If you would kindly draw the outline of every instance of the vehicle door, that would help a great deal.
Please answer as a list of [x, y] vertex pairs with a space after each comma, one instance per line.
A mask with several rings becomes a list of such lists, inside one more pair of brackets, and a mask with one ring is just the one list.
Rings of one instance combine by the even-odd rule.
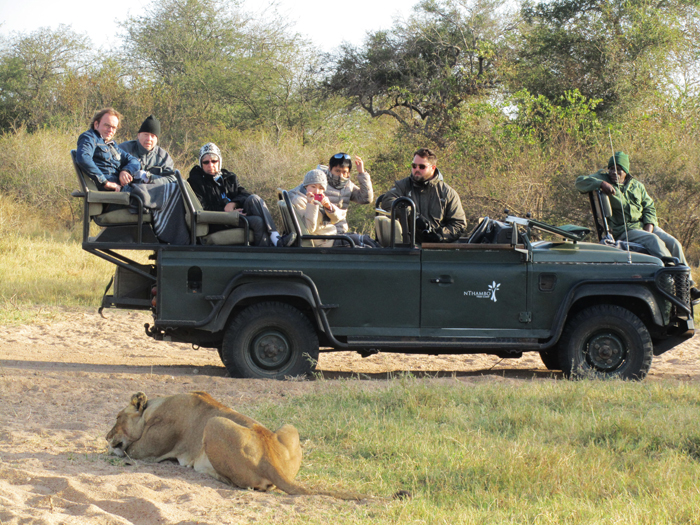
[[528, 311], [527, 290], [528, 269], [527, 254], [517, 250], [512, 245], [470, 244], [450, 244], [433, 249], [424, 247], [422, 251], [421, 286], [421, 336], [518, 337], [520, 331], [526, 328], [530, 315]]

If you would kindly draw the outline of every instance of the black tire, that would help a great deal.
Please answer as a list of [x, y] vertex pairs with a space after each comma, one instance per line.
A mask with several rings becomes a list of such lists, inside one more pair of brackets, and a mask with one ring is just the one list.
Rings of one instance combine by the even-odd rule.
[[613, 305], [600, 305], [587, 308], [574, 316], [567, 324], [560, 340], [560, 363], [565, 374], [571, 378], [616, 378], [630, 380], [641, 380], [646, 376], [651, 366], [653, 354], [653, 344], [647, 328], [637, 316], [625, 308]]
[[548, 370], [562, 370], [562, 367], [560, 363], [558, 347], [557, 347], [544, 351], [539, 352], [541, 359], [543, 363]]
[[228, 326], [224, 335], [222, 350], [222, 360], [231, 377], [278, 379], [289, 377], [306, 376], [314, 371], [319, 353], [319, 343], [315, 329], [307, 317], [297, 309], [284, 303], [266, 302], [249, 306], [240, 312]]

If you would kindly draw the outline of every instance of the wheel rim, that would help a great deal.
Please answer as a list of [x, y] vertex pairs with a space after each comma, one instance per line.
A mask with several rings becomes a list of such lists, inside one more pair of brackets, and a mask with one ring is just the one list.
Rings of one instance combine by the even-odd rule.
[[600, 371], [610, 371], [618, 369], [625, 361], [627, 357], [627, 349], [623, 339], [617, 334], [606, 331], [594, 333], [587, 341], [585, 346], [586, 358], [587, 363], [593, 368]]
[[278, 370], [288, 363], [292, 354], [292, 350], [289, 342], [286, 336], [278, 330], [267, 330], [255, 336], [249, 348], [249, 354], [254, 364], [261, 369], [268, 371]]

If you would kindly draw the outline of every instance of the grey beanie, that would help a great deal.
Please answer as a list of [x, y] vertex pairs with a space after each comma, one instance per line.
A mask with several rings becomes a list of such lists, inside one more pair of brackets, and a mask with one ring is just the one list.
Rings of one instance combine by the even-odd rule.
[[325, 192], [327, 188], [327, 179], [326, 174], [322, 171], [318, 169], [314, 169], [306, 173], [303, 183], [304, 187], [311, 184], [321, 184]]
[[202, 158], [206, 155], [216, 155], [219, 159], [219, 169], [223, 168], [222, 167], [223, 161], [220, 150], [214, 143], [208, 143], [201, 147], [199, 155], [199, 162], [200, 168], [202, 165]]

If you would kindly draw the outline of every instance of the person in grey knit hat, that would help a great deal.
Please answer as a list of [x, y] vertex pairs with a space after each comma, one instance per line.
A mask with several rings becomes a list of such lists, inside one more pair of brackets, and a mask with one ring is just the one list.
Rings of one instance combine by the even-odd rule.
[[[290, 198], [295, 211], [306, 228], [309, 235], [328, 236], [334, 236], [338, 235], [336, 224], [345, 217], [345, 213], [339, 207], [332, 203], [325, 193], [328, 187], [327, 175], [323, 170], [315, 169], [306, 173], [302, 184], [290, 191]], [[361, 235], [354, 233], [344, 233], [351, 238], [357, 247], [379, 247], [378, 243], [366, 235]], [[312, 239], [313, 247], [349, 246], [346, 240], [329, 238], [331, 239]]]
[[142, 124], [137, 135], [137, 139], [124, 142], [118, 146], [139, 160], [143, 174], [143, 182], [159, 184], [175, 182], [174, 173], [175, 169], [173, 159], [162, 147], [158, 146], [158, 142], [161, 131], [160, 121], [151, 114]]
[[[188, 181], [204, 209], [208, 211], [217, 211], [236, 212], [246, 217], [251, 230], [254, 236], [254, 245], [259, 246], [290, 246], [296, 241], [296, 234], [292, 232], [280, 237], [271, 214], [263, 199], [258, 196], [247, 191], [239, 182], [236, 174], [227, 170], [222, 167], [223, 159], [221, 152], [217, 145], [213, 143], [207, 143], [201, 147], [199, 154], [199, 162], [190, 171]], [[210, 232], [226, 229], [226, 225], [210, 225]]]

